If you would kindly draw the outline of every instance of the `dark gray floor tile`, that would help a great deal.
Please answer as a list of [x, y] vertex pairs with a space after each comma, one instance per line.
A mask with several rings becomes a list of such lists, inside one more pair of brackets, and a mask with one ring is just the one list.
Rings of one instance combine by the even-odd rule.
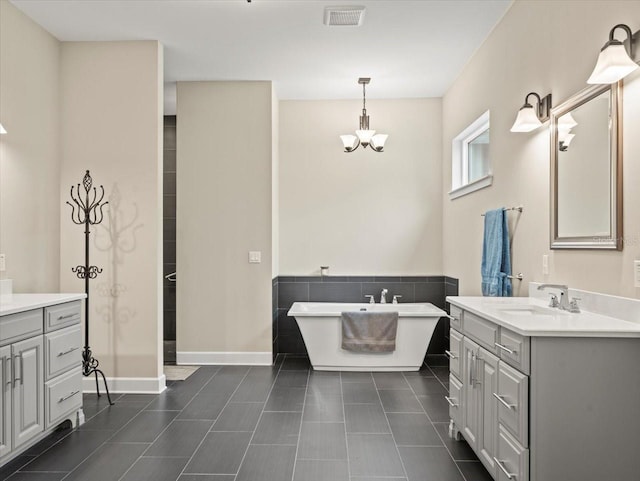
[[8, 478], [0, 478], [0, 479], [8, 481], [61, 481], [68, 473], [16, 473]]
[[284, 481], [292, 479], [296, 450], [295, 446], [280, 446], [258, 445], [251, 445], [248, 450], [239, 472], [235, 481]]
[[245, 432], [209, 432], [185, 469], [185, 473], [222, 474], [233, 474], [237, 473], [239, 467], [246, 449], [251, 437], [251, 433]]
[[391, 434], [347, 434], [349, 460], [352, 476], [377, 476], [388, 477], [393, 476], [404, 477], [404, 471]]
[[194, 397], [197, 391], [186, 390], [186, 391], [179, 390], [179, 388], [173, 385], [159, 395], [155, 400], [145, 407], [145, 410], [175, 410], [179, 411], [189, 404]]
[[377, 389], [410, 389], [409, 385], [401, 372], [378, 372], [373, 374], [373, 376]]
[[462, 461], [456, 463], [466, 481], [493, 481], [493, 477], [489, 473], [484, 466], [480, 461], [475, 462], [473, 461]]
[[449, 421], [449, 406], [442, 393], [437, 395], [418, 396], [418, 400], [419, 400], [431, 421], [435, 423], [438, 422], [445, 422]]
[[305, 396], [306, 388], [273, 388], [265, 406], [265, 411], [295, 411], [302, 412]]
[[147, 456], [167, 456], [188, 457], [192, 456], [199, 445], [206, 435], [212, 425], [212, 421], [206, 421], [174, 420], [151, 446], [145, 454]]
[[13, 473], [19, 469], [35, 459], [35, 456], [27, 455], [22, 454], [16, 457], [10, 461], [0, 468], [0, 480], [4, 480], [10, 476]]
[[303, 421], [308, 422], [344, 422], [343, 402], [330, 402], [310, 403], [308, 399], [304, 407]]
[[126, 393], [119, 397], [117, 401], [118, 404], [127, 403], [148, 404], [155, 400], [158, 395], [154, 394], [146, 394], [130, 393]]
[[[85, 418], [88, 420], [100, 411], [110, 405], [109, 404], [106, 395], [103, 395], [99, 397], [95, 394], [88, 393], [83, 395], [83, 410], [85, 414]], [[112, 401], [116, 402], [123, 395], [114, 393], [110, 396], [112, 396]]]
[[449, 451], [453, 459], [457, 461], [478, 461], [478, 458], [472, 449], [464, 439], [457, 441], [449, 437], [448, 432], [449, 423], [434, 423], [435, 428]]
[[339, 373], [317, 374], [317, 371], [312, 371], [309, 377], [307, 387], [308, 391], [329, 394], [333, 393], [337, 394], [341, 394], [342, 387]]
[[346, 460], [307, 460], [297, 459], [293, 481], [349, 481], [349, 474], [348, 465]]
[[407, 380], [412, 377], [418, 377], [416, 376], [427, 377], [434, 377], [434, 375], [430, 369], [425, 366], [423, 366], [420, 370], [416, 371], [404, 371], [403, 374]]
[[350, 481], [407, 481], [405, 477], [380, 477], [368, 476], [364, 477], [358, 476], [352, 476]]
[[380, 399], [377, 391], [373, 383], [343, 383], [343, 395], [344, 403], [380, 403]]
[[443, 385], [437, 378], [433, 377], [414, 376], [412, 377], [406, 377], [409, 383], [417, 395], [433, 395], [438, 394], [447, 395], [447, 389]]
[[171, 422], [178, 413], [174, 411], [142, 411], [110, 439], [110, 442], [139, 442], [152, 443]]
[[85, 481], [89, 480], [94, 481], [117, 481], [132, 465], [143, 452], [148, 448], [149, 444], [113, 443], [107, 443], [83, 463], [76, 468], [65, 480], [72, 481]]
[[322, 459], [326, 460], [347, 459], [345, 432], [345, 425], [342, 423], [303, 423], [300, 438], [300, 442], [298, 448], [298, 459]]
[[235, 481], [235, 475], [196, 475], [182, 474], [178, 479], [178, 481]]
[[412, 390], [380, 390], [379, 392], [383, 407], [386, 412], [407, 412], [422, 413], [423, 411], [422, 407]]
[[229, 403], [220, 414], [211, 431], [254, 431], [257, 424], [264, 405], [263, 402], [253, 403]]
[[408, 476], [409, 481], [464, 481], [462, 476], [455, 463], [451, 458], [444, 447], [399, 447], [400, 454]]
[[[54, 432], [38, 443], [23, 453], [26, 455], [38, 455], [42, 453], [68, 435], [73, 431], [71, 428], [71, 424], [72, 423], [68, 422], [54, 431]], [[1, 476], [0, 474], [0, 479], [4, 479]]]
[[298, 370], [296, 371], [281, 371], [277, 377], [275, 384], [275, 388], [290, 387], [299, 387], [304, 388], [307, 386], [308, 372], [307, 370]]
[[296, 445], [298, 441], [302, 413], [296, 412], [264, 412], [261, 417], [252, 440], [252, 444]]
[[306, 402], [318, 404], [336, 402], [343, 403], [342, 390], [342, 386], [338, 380], [338, 384], [328, 383], [325, 385], [319, 386], [315, 383], [311, 383], [307, 386], [306, 397]]
[[443, 443], [438, 434], [424, 413], [388, 413], [387, 415], [395, 441], [397, 445], [420, 446], [443, 446]]
[[273, 379], [264, 379], [256, 380], [247, 376], [233, 395], [231, 399], [232, 402], [258, 402], [265, 403], [273, 384]]
[[80, 430], [102, 430], [117, 431], [130, 421], [133, 417], [141, 411], [143, 406], [134, 403], [132, 404], [116, 404], [103, 410], [91, 419], [78, 428]]
[[288, 370], [307, 370], [311, 368], [311, 365], [307, 357], [297, 356], [287, 356], [284, 361], [281, 367], [281, 371]]
[[178, 416], [178, 419], [207, 420], [214, 420], [218, 417], [230, 398], [231, 394], [222, 392], [220, 393], [213, 392], [203, 393], [201, 392], [193, 398], [191, 402], [183, 409]]
[[380, 404], [344, 404], [345, 411], [346, 427], [348, 433], [389, 433], [389, 428], [386, 416]]
[[447, 384], [449, 380], [450, 369], [449, 369], [448, 365], [446, 366], [438, 366], [430, 367], [430, 368], [433, 373], [439, 380], [445, 384]]
[[113, 432], [104, 430], [98, 431], [78, 431], [76, 430], [67, 436], [51, 448], [36, 458], [27, 465], [21, 468], [22, 471], [70, 471], [74, 469], [99, 447], [113, 435]]
[[122, 481], [175, 481], [182, 471], [189, 458], [170, 458], [142, 457], [131, 468], [122, 479]]
[[355, 372], [341, 371], [341, 379], [343, 383], [360, 382], [373, 382], [372, 373], [370, 372]]

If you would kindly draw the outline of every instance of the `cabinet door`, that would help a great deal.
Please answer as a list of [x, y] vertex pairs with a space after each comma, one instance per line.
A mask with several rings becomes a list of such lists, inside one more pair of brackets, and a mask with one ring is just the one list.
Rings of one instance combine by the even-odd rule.
[[497, 444], [498, 414], [497, 401], [494, 395], [498, 387], [498, 367], [499, 359], [495, 356], [482, 348], [479, 348], [476, 358], [477, 383], [476, 388], [478, 391], [480, 417], [477, 447], [477, 451], [479, 458], [495, 479], [496, 475], [496, 467], [494, 459], [496, 452]]
[[462, 358], [464, 363], [463, 370], [463, 396], [464, 400], [463, 407], [463, 434], [466, 441], [473, 449], [477, 451], [480, 416], [480, 406], [479, 391], [476, 387], [477, 381], [476, 364], [476, 355], [480, 346], [466, 337], [463, 338]]
[[11, 360], [11, 346], [6, 346], [0, 349], [0, 379], [1, 383], [0, 388], [0, 458], [10, 452], [12, 447], [11, 438], [12, 423], [11, 410], [12, 377]]
[[14, 365], [13, 410], [13, 445], [14, 449], [29, 441], [31, 438], [44, 430], [44, 398], [43, 359], [43, 340], [42, 335], [16, 343], [12, 345], [12, 353]]

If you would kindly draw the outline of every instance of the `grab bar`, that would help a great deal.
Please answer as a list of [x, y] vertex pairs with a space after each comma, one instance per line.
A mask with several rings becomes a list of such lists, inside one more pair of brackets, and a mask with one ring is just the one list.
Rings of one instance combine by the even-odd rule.
[[176, 282], [177, 280], [177, 274], [178, 273], [174, 272], [164, 276], [169, 282]]

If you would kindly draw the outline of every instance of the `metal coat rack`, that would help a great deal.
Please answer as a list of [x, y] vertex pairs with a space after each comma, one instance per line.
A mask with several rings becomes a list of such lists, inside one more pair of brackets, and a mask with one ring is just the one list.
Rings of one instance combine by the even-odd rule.
[[[86, 297], [85, 304], [85, 343], [82, 355], [82, 372], [85, 377], [95, 375], [97, 396], [100, 396], [98, 373], [102, 376], [109, 404], [113, 405], [104, 373], [99, 368], [99, 361], [95, 359], [89, 346], [89, 279], [95, 279], [103, 270], [89, 263], [89, 242], [90, 226], [100, 224], [104, 219], [103, 210], [104, 206], [108, 204], [108, 201], [102, 202], [104, 198], [104, 187], [100, 185], [100, 193], [92, 186], [93, 182], [90, 172], [86, 169], [82, 184], [77, 184], [75, 192], [72, 185], [70, 194], [73, 204], [67, 200], [66, 204], [70, 205], [72, 209], [71, 218], [75, 225], [85, 225], [85, 263], [72, 268], [72, 272], [79, 278], [84, 280]], [[84, 194], [80, 191], [82, 186]]]

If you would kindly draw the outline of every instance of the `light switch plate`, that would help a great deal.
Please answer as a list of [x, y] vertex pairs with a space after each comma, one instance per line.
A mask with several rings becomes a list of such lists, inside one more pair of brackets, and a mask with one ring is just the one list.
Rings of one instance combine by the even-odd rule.
[[543, 255], [542, 258], [542, 271], [543, 275], [548, 275], [549, 273], [549, 256], [547, 255]]
[[6, 258], [5, 254], [0, 254], [0, 272], [4, 272], [6, 269]]
[[261, 263], [261, 251], [249, 251], [249, 263]]
[[635, 287], [640, 288], [640, 260], [635, 260], [634, 263], [634, 281]]

